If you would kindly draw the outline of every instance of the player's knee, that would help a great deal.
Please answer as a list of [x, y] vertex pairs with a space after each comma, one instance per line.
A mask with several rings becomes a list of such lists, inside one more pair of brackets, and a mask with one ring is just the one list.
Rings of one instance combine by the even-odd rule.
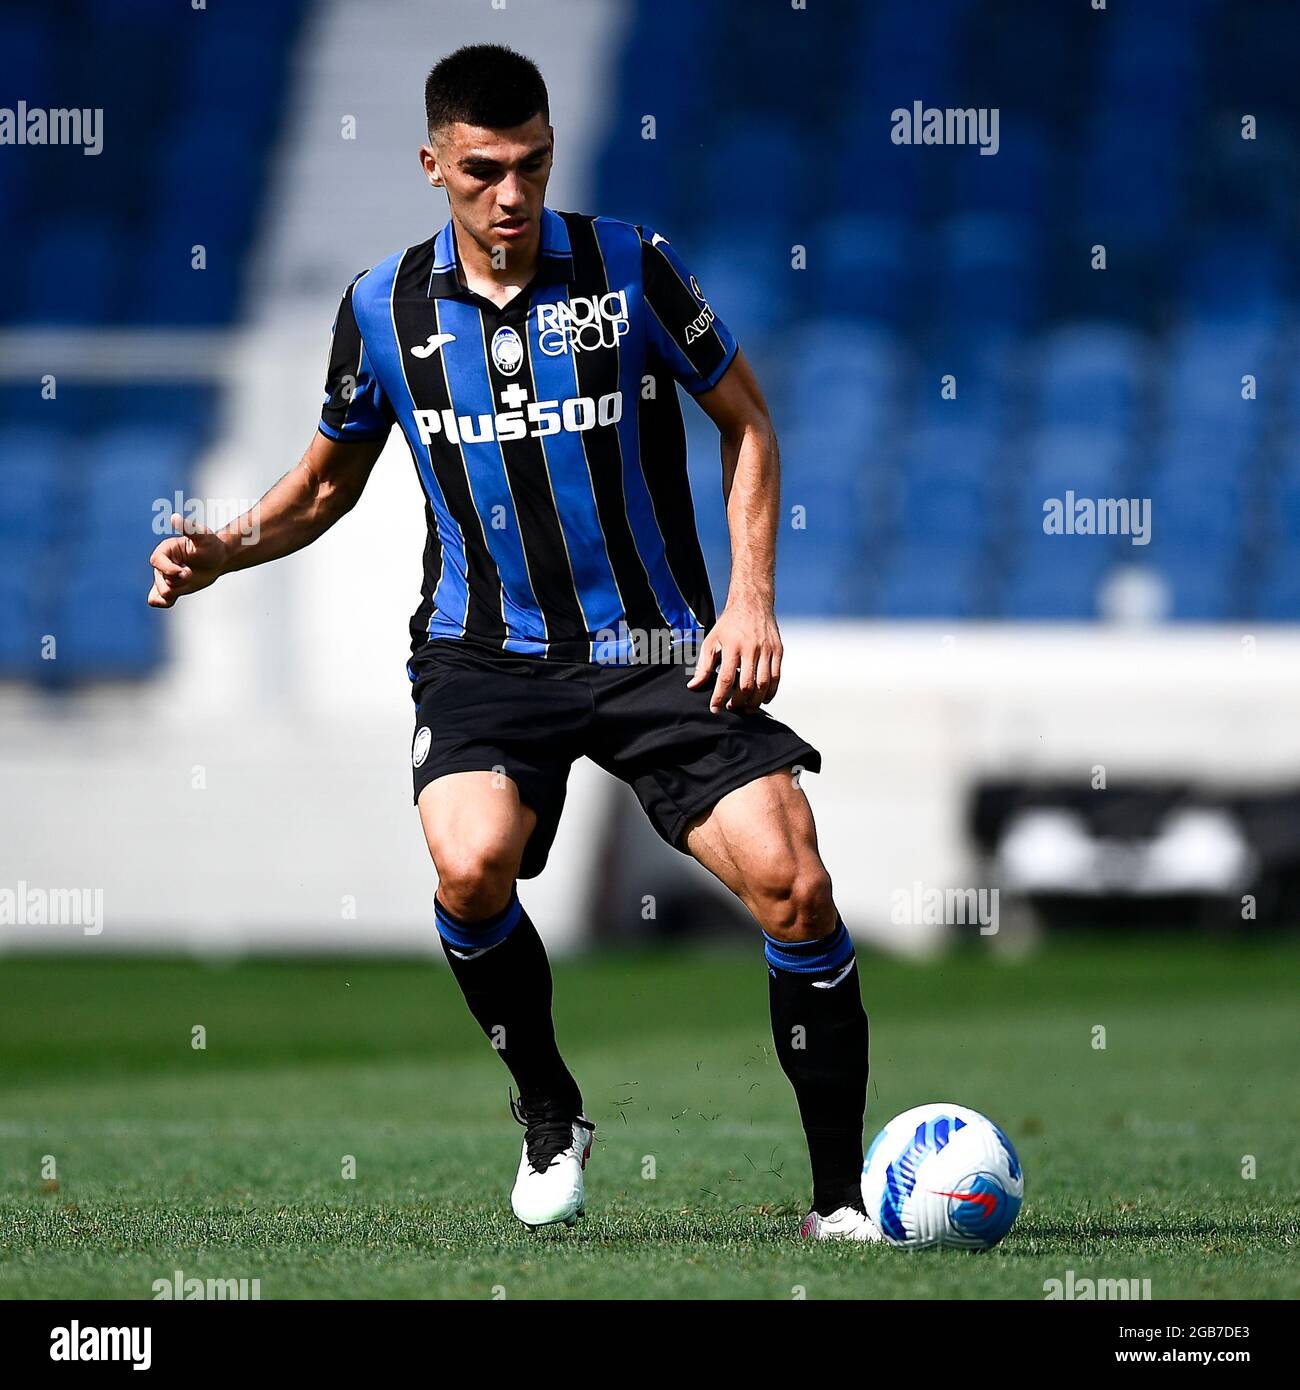
[[519, 853], [508, 840], [499, 838], [459, 839], [458, 842], [435, 849], [434, 859], [438, 877], [438, 896], [448, 910], [457, 917], [470, 921], [497, 913], [508, 901], [519, 870]]
[[815, 857], [810, 863], [793, 863], [785, 871], [766, 874], [757, 886], [755, 909], [764, 931], [781, 941], [801, 941], [818, 939], [834, 929], [836, 918], [830, 876]]

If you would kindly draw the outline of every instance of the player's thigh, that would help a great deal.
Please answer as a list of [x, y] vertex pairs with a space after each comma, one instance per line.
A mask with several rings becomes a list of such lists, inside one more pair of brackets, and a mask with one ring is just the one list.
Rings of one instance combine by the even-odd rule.
[[683, 840], [688, 851], [741, 899], [765, 930], [780, 934], [817, 935], [835, 925], [830, 880], [820, 857], [813, 813], [792, 767], [764, 775], [730, 792], [690, 825]]
[[509, 777], [497, 771], [461, 771], [436, 778], [422, 789], [417, 802], [426, 841], [441, 880], [469, 880], [484, 876], [512, 881], [517, 877], [526, 846], [537, 821], [536, 812], [521, 802], [518, 785]]

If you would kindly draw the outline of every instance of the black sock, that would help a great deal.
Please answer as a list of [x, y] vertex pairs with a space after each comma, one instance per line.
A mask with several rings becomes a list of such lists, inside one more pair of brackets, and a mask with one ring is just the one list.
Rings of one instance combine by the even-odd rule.
[[479, 921], [465, 921], [452, 915], [440, 902], [436, 902], [436, 920], [444, 951], [471, 1013], [507, 1065], [526, 1108], [546, 1103], [576, 1116], [582, 1112], [581, 1092], [558, 1051], [551, 1014], [552, 978], [542, 938], [514, 895], [501, 913]]
[[794, 1090], [808, 1143], [813, 1181], [813, 1209], [824, 1216], [845, 1205], [861, 1209], [862, 1132], [868, 1074], [868, 1020], [862, 1005], [852, 941], [840, 920], [831, 935], [816, 941], [787, 944], [765, 935], [772, 1030], [778, 1059]]

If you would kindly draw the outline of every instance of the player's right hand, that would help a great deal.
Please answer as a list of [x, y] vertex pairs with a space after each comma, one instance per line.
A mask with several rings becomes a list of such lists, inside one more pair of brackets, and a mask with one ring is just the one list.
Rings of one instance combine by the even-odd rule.
[[160, 608], [171, 608], [180, 596], [198, 591], [211, 585], [222, 573], [226, 557], [226, 544], [215, 534], [194, 521], [186, 521], [178, 514], [173, 514], [170, 520], [175, 535], [164, 539], [156, 548], [149, 559], [155, 575], [148, 599], [148, 605]]

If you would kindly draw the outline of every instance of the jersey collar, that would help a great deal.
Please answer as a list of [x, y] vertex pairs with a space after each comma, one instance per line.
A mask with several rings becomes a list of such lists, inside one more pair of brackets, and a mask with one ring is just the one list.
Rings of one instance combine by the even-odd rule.
[[[567, 225], [559, 214], [548, 208], [543, 208], [541, 228], [539, 265], [531, 285], [559, 282], [571, 282], [574, 277], [572, 250]], [[432, 298], [449, 298], [472, 293], [461, 283], [459, 262], [452, 221], [448, 221], [435, 236], [432, 267], [427, 294]]]

